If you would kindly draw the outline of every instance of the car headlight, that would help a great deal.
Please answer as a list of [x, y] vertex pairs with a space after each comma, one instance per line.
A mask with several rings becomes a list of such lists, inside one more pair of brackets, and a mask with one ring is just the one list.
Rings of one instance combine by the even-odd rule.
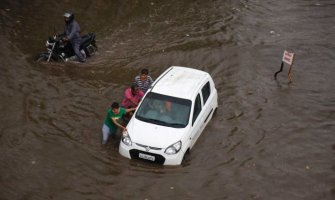
[[167, 148], [166, 147], [165, 153], [169, 155], [171, 155], [175, 154], [179, 152], [182, 146], [182, 145], [181, 141], [179, 141], [173, 144]]
[[126, 130], [122, 132], [122, 141], [125, 145], [130, 146], [132, 145], [132, 142], [130, 137], [127, 131]]

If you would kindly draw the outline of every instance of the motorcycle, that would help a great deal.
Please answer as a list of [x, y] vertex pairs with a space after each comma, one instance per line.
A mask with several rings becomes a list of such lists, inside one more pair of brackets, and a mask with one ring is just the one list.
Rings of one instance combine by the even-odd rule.
[[[37, 62], [41, 62], [45, 61], [47, 62], [54, 61], [59, 62], [64, 62], [76, 60], [76, 56], [70, 42], [63, 40], [63, 39], [62, 35], [57, 36], [57, 35], [54, 36], [49, 38], [46, 42], [46, 44], [47, 52], [44, 52], [39, 55], [38, 56], [36, 60]], [[82, 40], [80, 48], [81, 53], [86, 57], [90, 57], [90, 56], [94, 55], [98, 48], [97, 47], [94, 33], [89, 33], [89, 34], [82, 36]]]

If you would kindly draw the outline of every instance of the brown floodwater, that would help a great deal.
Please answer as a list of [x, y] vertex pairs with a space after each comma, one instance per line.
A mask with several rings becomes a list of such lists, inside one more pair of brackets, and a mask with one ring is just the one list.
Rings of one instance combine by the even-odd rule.
[[[0, 200], [72, 200], [137, 199], [144, 200], [167, 199], [220, 199], [239, 200], [243, 199], [282, 200], [329, 200], [335, 198], [335, 17], [335, 4], [333, 0], [267, 0], [211, 0], [207, 1], [193, 0], [148, 1], [130, 0], [89, 0], [85, 1], [1, 0], [0, 5], [0, 107]], [[149, 68], [153, 79], [171, 65], [192, 67], [209, 72], [215, 81], [219, 96], [219, 109], [181, 166], [159, 166], [122, 157], [118, 152], [120, 133], [105, 147], [100, 146], [101, 129], [106, 110], [112, 101], [120, 101], [124, 90], [143, 67]], [[82, 33], [94, 32], [97, 36], [98, 53], [84, 64], [66, 63], [34, 63], [35, 57], [45, 50], [45, 40], [56, 31], [62, 31], [64, 23], [62, 15], [65, 10], [73, 11], [82, 29]], [[286, 65], [275, 81], [274, 73], [279, 70], [284, 49], [296, 53], [292, 68], [293, 82], [289, 83], [287, 75], [290, 66]]]

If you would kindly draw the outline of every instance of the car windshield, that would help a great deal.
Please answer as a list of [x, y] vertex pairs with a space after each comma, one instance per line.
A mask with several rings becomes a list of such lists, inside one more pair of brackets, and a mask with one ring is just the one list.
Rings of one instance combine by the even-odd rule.
[[156, 124], [170, 127], [179, 128], [183, 128], [188, 125], [191, 105], [191, 101], [189, 100], [174, 97], [158, 94], [153, 92], [149, 92], [143, 100], [143, 101], [137, 110], [135, 117], [139, 120]]

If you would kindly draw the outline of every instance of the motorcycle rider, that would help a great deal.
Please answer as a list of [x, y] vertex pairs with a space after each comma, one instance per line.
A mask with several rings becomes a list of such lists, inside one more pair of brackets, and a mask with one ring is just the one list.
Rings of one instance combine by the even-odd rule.
[[66, 41], [70, 41], [70, 42], [75, 53], [79, 60], [79, 62], [85, 62], [86, 60], [84, 56], [80, 51], [80, 47], [82, 39], [81, 40], [80, 31], [80, 27], [78, 23], [74, 18], [74, 14], [70, 12], [65, 12], [63, 16], [64, 16], [65, 25], [65, 29], [63, 34], [66, 36], [62, 39]]

